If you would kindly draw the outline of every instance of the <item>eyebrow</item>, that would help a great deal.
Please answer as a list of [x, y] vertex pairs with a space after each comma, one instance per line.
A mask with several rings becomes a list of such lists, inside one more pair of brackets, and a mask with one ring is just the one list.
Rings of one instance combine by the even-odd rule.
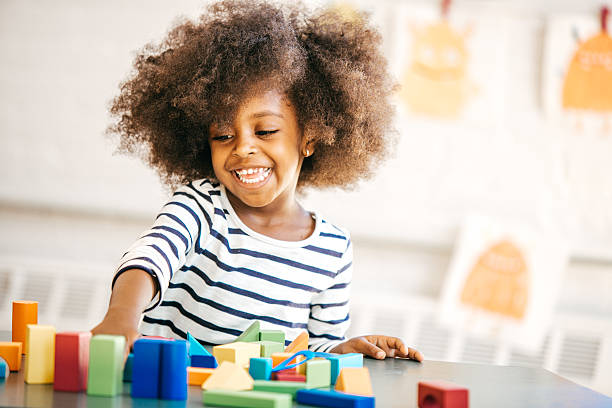
[[284, 119], [284, 116], [280, 113], [274, 111], [268, 110], [264, 110], [266, 111], [261, 111], [253, 114], [253, 115], [250, 116], [253, 118], [258, 118], [266, 116], [276, 116], [280, 118]]

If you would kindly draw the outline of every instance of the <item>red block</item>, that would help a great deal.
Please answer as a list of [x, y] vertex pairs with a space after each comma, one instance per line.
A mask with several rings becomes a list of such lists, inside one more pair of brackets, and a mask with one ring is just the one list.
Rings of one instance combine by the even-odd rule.
[[70, 391], [74, 392], [85, 391], [87, 387], [87, 380], [89, 356], [89, 344], [91, 337], [91, 332], [65, 332], [56, 334], [55, 345], [55, 369], [54, 390], [61, 391]]
[[272, 374], [272, 376], [273, 380], [280, 381], [284, 381], [305, 382], [306, 380], [306, 376], [299, 374], [292, 370], [293, 372], [282, 370], [283, 371], [276, 372]]
[[418, 408], [425, 408], [434, 407], [441, 408], [468, 408], [469, 404], [468, 399], [468, 389], [447, 381], [423, 381], [418, 383]]

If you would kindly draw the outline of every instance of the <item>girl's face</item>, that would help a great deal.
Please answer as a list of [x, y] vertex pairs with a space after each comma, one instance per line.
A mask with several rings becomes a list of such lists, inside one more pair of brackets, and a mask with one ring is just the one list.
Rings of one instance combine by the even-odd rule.
[[238, 108], [232, 123], [211, 125], [209, 140], [213, 167], [216, 177], [227, 189], [231, 198], [237, 198], [246, 206], [259, 208], [274, 204], [292, 203], [303, 158], [303, 150], [302, 135], [294, 109], [282, 93], [275, 90], [268, 90], [254, 95], [245, 100]]

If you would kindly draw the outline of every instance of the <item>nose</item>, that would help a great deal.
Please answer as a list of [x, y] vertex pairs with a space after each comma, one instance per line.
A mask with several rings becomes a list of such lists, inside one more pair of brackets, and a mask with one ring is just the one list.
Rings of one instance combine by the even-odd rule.
[[233, 152], [236, 156], [243, 157], [247, 157], [257, 152], [256, 138], [248, 132], [244, 132], [235, 136], [236, 138], [236, 142], [234, 146]]

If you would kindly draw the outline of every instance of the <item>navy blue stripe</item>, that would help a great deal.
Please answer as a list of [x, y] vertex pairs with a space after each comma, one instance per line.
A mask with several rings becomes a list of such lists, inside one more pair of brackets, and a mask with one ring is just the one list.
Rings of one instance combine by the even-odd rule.
[[209, 276], [205, 274], [205, 272], [195, 266], [192, 266], [180, 268], [184, 271], [188, 270], [199, 276], [209, 287], [217, 287], [233, 293], [257, 300], [269, 304], [276, 304], [296, 308], [309, 309], [311, 304], [298, 303], [290, 302], [292, 301], [274, 299], [243, 289], [221, 282], [211, 280]]
[[[179, 288], [189, 293], [193, 299], [200, 303], [205, 304], [217, 310], [224, 312], [233, 316], [239, 317], [250, 320], [259, 320], [290, 328], [307, 328], [307, 324], [289, 322], [269, 316], [258, 315], [246, 312], [226, 306], [207, 298], [202, 297], [195, 293], [192, 287], [184, 283], [176, 283], [170, 282], [169, 289]], [[162, 302], [163, 306], [166, 302]]]
[[208, 192], [210, 196], [214, 195], [219, 196], [221, 195], [221, 192], [218, 190], [209, 190]]
[[190, 188], [198, 195], [206, 200], [211, 204], [213, 204], [212, 198], [208, 195], [205, 194], [199, 190], [194, 187], [192, 183], [189, 183], [188, 186]]
[[216, 255], [207, 250], [205, 250], [201, 253], [211, 260], [221, 269], [228, 272], [237, 272], [284, 286], [303, 290], [309, 292], [318, 293], [322, 291], [319, 289], [305, 285], [267, 275], [248, 268], [240, 267], [239, 268], [228, 265], [220, 261]]
[[184, 308], [180, 302], [172, 301], [162, 301], [161, 306], [173, 307], [178, 310], [182, 315], [204, 327], [208, 328], [208, 329], [224, 333], [235, 336], [239, 336], [242, 332], [239, 330], [223, 327], [216, 325], [199, 317], [188, 311]]
[[326, 321], [325, 320], [321, 320], [312, 316], [312, 315], [308, 318], [311, 320], [312, 320], [323, 323], [328, 324], [334, 325], [342, 323], [350, 319], [350, 317], [348, 313], [343, 319]]
[[345, 288], [351, 283], [341, 283], [334, 285], [328, 288], [328, 290], [336, 289], [340, 289]]
[[220, 183], [215, 183], [208, 179], [205, 179], [198, 185], [203, 186], [205, 184], [209, 184], [212, 188], [216, 188], [220, 186]]
[[238, 228], [228, 228], [229, 235], [230, 234], [235, 234], [244, 235], [248, 235], [247, 233]]
[[313, 304], [312, 303], [311, 308], [317, 306], [323, 309], [333, 307], [337, 307], [344, 306], [348, 304], [348, 301], [344, 301], [344, 302], [337, 303], [319, 304]]
[[331, 340], [344, 340], [344, 337], [340, 337], [327, 334], [325, 334], [317, 335], [309, 331], [309, 337], [312, 338], [325, 338]]
[[[175, 326], [173, 322], [169, 320], [152, 318], [145, 315], [143, 319], [146, 323], [152, 324], [156, 324], [168, 327], [172, 331], [180, 337], [185, 338], [187, 334], [183, 331]], [[198, 342], [204, 345], [213, 346], [218, 344], [215, 343], [211, 343], [194, 337]], [[145, 335], [147, 334], [142, 333]]]
[[339, 269], [336, 275], [338, 275], [343, 272], [350, 268], [352, 265], [352, 261], [350, 262]]
[[[162, 271], [162, 267], [161, 269], [151, 258], [147, 257], [138, 257], [134, 258], [131, 258], [125, 261], [121, 264], [119, 265], [119, 269], [120, 268], [127, 263], [136, 260], [143, 260], [149, 262], [153, 265], [160, 271]], [[138, 268], [139, 266], [142, 268], [148, 268], [147, 266], [143, 265], [133, 265], [125, 268], [129, 268], [131, 267]]]
[[241, 254], [250, 256], [256, 258], [270, 260], [279, 263], [326, 276], [332, 277], [336, 276], [337, 273], [318, 268], [288, 259], [265, 253], [255, 251], [243, 248], [238, 248], [232, 249], [229, 244], [226, 238], [218, 232], [212, 229], [210, 234], [224, 244], [230, 254]]
[[309, 245], [302, 248], [324, 254], [332, 256], [339, 258], [341, 258], [343, 254], [339, 252], [324, 248], [317, 247], [315, 246]]
[[183, 227], [184, 227], [188, 234], [189, 234], [190, 240], [193, 244], [193, 238], [188, 228], [183, 222], [183, 221], [176, 216], [176, 215], [169, 213], [164, 212], [159, 214], [156, 218], [156, 221], [159, 217], [164, 216], [166, 216], [178, 223]]
[[156, 233], [150, 233], [145, 235], [144, 237], [151, 237], [163, 239], [166, 243], [167, 242], [176, 258], [177, 258], [178, 260], [179, 256], [178, 250], [175, 244], [166, 236], [160, 233], [154, 232]]
[[171, 263], [164, 251], [161, 250], [157, 245], [153, 244], [150, 244], [146, 245], [146, 246], [154, 248], [156, 251], [160, 253], [165, 260], [168, 266], [168, 269], [170, 273], [170, 279], [173, 275], [173, 273]]
[[345, 252], [347, 251], [351, 244], [351, 240], [349, 239], [345, 248]]
[[318, 235], [320, 236], [325, 237], [335, 238], [344, 240], [348, 239], [344, 236], [328, 233], [322, 232]]
[[[202, 206], [198, 200], [193, 196], [187, 193], [183, 192], [178, 192], [174, 195], [181, 195], [191, 199], [195, 202], [201, 211], [202, 214], [205, 218], [208, 225], [209, 231], [212, 229], [212, 222], [210, 217], [207, 212]], [[200, 219], [191, 208], [182, 203], [174, 202], [173, 203], [179, 204], [189, 211], [194, 218], [195, 218], [199, 228], [198, 233], [198, 241], [196, 241], [196, 248], [199, 248], [199, 239], [201, 235], [201, 223]]]
[[189, 247], [187, 238], [177, 230], [167, 226], [161, 225], [159, 226], [155, 226], [151, 228], [153, 229], [157, 229], [166, 231], [171, 233], [178, 237], [183, 243], [186, 248], [188, 248]]
[[226, 218], [226, 214], [225, 213], [222, 209], [218, 208], [215, 207], [214, 209], [214, 213], [223, 217], [224, 218]]

